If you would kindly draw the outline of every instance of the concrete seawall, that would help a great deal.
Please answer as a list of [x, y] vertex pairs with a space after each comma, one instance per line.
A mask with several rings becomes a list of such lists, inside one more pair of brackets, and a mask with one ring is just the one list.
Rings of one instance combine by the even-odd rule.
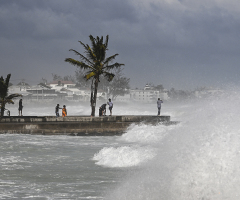
[[60, 117], [56, 118], [55, 116], [29, 116], [19, 117], [15, 116], [11, 117], [5, 117], [1, 118], [0, 125], [0, 134], [7, 134], [5, 133], [14, 134], [27, 134], [50, 135], [56, 135], [91, 136], [102, 136], [119, 135], [123, 134], [132, 123], [138, 124], [141, 123], [147, 123], [154, 124], [161, 123], [166, 125], [175, 124], [176, 122], [170, 122], [170, 116], [134, 116], [126, 115], [124, 116], [108, 116], [100, 117], [78, 116], [74, 116]]

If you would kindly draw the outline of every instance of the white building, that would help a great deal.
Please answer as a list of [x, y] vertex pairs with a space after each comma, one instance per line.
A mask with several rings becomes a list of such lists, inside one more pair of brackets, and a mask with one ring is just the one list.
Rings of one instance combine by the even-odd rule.
[[59, 91], [63, 88], [74, 88], [76, 84], [71, 81], [52, 81], [52, 82], [48, 84], [51, 88], [56, 90]]
[[143, 90], [138, 89], [132, 90], [130, 90], [130, 98], [135, 101], [144, 102], [153, 102], [160, 98], [163, 100], [165, 100], [169, 99], [168, 95], [167, 90], [160, 91], [156, 90], [152, 87], [147, 84]]
[[31, 93], [30, 99], [34, 101], [50, 101], [55, 99], [59, 97], [58, 92], [57, 94], [55, 89], [51, 89], [44, 87], [40, 85], [35, 85], [31, 87], [32, 88], [27, 89], [27, 92]]

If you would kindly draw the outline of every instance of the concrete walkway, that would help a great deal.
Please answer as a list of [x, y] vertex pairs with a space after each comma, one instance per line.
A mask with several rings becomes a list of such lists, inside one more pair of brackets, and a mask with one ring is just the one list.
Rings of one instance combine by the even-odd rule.
[[125, 115], [123, 116], [105, 116], [101, 117], [79, 116], [74, 116], [60, 117], [56, 118], [55, 116], [25, 116], [21, 117], [17, 116], [7, 117], [3, 117], [0, 122], [0, 134], [17, 134], [31, 134], [52, 135], [56, 135], [91, 136], [103, 136], [118, 135], [122, 135], [132, 123], [138, 124], [141, 123], [145, 123], [156, 124], [161, 123], [166, 125], [175, 124], [176, 122], [170, 122], [170, 116], [143, 116]]

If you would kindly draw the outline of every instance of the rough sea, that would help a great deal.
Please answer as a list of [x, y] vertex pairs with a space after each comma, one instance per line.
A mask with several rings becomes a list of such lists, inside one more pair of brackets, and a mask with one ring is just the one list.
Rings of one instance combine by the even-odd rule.
[[[0, 135], [0, 199], [33, 199], [40, 200], [61, 199], [136, 200], [240, 200], [240, 93], [235, 90], [221, 95], [203, 99], [181, 100], [174, 102], [163, 102], [161, 115], [170, 115], [172, 121], [180, 121], [179, 124], [168, 126], [160, 125], [131, 125], [122, 136], [98, 137], [54, 136], [6, 134]], [[113, 115], [157, 115], [157, 104], [122, 104], [114, 103]], [[23, 115], [54, 115], [54, 105], [43, 104], [31, 105], [24, 101]], [[70, 105], [66, 103], [69, 115], [86, 115], [90, 113], [90, 106], [78, 104]], [[12, 115], [17, 115], [17, 105], [10, 107]]]

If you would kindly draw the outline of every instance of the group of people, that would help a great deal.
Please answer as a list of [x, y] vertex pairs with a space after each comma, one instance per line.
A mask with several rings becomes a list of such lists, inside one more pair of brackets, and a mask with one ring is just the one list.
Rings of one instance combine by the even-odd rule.
[[[55, 108], [56, 117], [57, 117], [61, 116], [59, 114], [59, 110], [62, 109], [62, 117], [66, 117], [67, 115], [67, 110], [65, 105], [63, 105], [63, 108], [60, 108], [60, 106], [58, 103], [57, 106]], [[22, 114], [23, 106], [22, 99], [20, 99], [19, 102], [18, 113], [19, 111], [19, 116], [24, 116]], [[10, 116], [10, 112], [9, 110], [8, 116]]]
[[110, 116], [112, 116], [112, 113], [113, 103], [110, 98], [109, 100], [106, 104], [102, 104], [99, 108], [99, 116], [106, 116], [106, 106], [108, 105], [109, 106]]
[[59, 110], [62, 109], [62, 117], [66, 117], [67, 116], [67, 112], [66, 105], [63, 105], [63, 108], [60, 108], [60, 106], [58, 103], [56, 107], [55, 106], [55, 111], [56, 117], [57, 117], [61, 116], [59, 114]]
[[[108, 104], [109, 108], [110, 114], [109, 116], [112, 116], [112, 113], [113, 103], [110, 98], [109, 101], [107, 103], [103, 104], [99, 107], [99, 116], [106, 116], [106, 107]], [[58, 103], [56, 107], [55, 106], [55, 111], [56, 117], [60, 117], [59, 110], [62, 109], [62, 117], [66, 117], [67, 116], [67, 112], [66, 105], [63, 105], [63, 108], [60, 108], [60, 106]], [[157, 103], [158, 112], [158, 116], [160, 116], [161, 106], [161, 105], [163, 102], [159, 97]], [[19, 112], [19, 116], [22, 116], [22, 111], [23, 107], [22, 100], [21, 98], [19, 101], [19, 106], [18, 110]], [[10, 110], [9, 112], [9, 117], [10, 115]]]

